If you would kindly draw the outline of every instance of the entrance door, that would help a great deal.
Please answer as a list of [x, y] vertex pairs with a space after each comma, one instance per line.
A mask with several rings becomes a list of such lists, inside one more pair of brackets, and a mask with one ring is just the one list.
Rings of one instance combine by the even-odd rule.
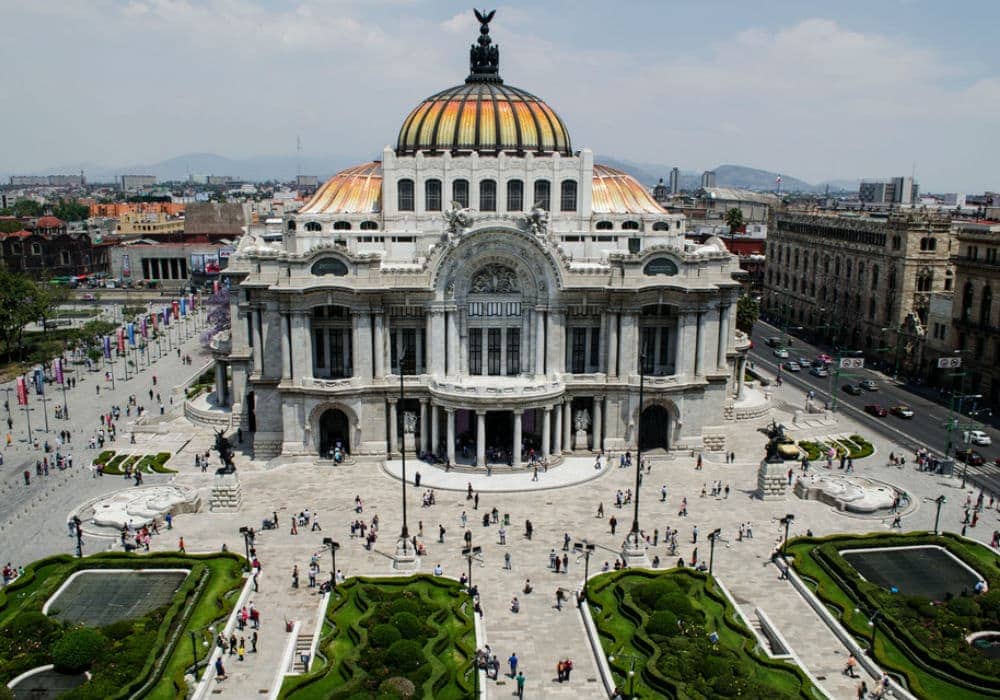
[[663, 406], [657, 405], [651, 405], [641, 413], [639, 437], [640, 448], [644, 451], [660, 449], [669, 450], [669, 414]]
[[335, 447], [340, 446], [345, 452], [350, 453], [349, 429], [349, 422], [344, 412], [338, 409], [327, 409], [320, 418], [320, 448], [319, 453], [321, 457], [327, 458], [331, 457]]
[[513, 433], [513, 414], [509, 411], [504, 411], [500, 412], [487, 412], [485, 420], [486, 426], [486, 445], [489, 447], [497, 448], [509, 451], [512, 447]]
[[247, 392], [246, 402], [247, 406], [248, 424], [249, 431], [252, 433], [256, 432], [255, 400], [255, 395], [253, 391]]

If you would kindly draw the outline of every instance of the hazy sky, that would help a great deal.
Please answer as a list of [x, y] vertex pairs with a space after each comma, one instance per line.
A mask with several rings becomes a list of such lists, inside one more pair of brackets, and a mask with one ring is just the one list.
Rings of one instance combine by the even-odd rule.
[[[924, 191], [1000, 189], [1000, 52], [994, 35], [1000, 23], [1000, 1], [918, 0], [811, 2], [804, 0], [614, 2], [579, 1], [501, 4], [492, 25], [505, 81], [545, 98], [567, 123], [575, 148], [590, 147], [598, 154], [700, 170], [727, 162], [769, 169], [810, 180], [909, 174], [914, 165]], [[6, 100], [0, 121], [0, 171], [31, 171], [85, 162], [114, 166], [153, 162], [185, 153], [210, 152], [236, 158], [294, 153], [298, 134], [306, 156], [347, 155], [374, 159], [395, 137], [406, 113], [427, 95], [463, 81], [468, 71], [468, 47], [479, 31], [469, 3], [434, 0], [31, 0], [0, 0], [0, 51]]]

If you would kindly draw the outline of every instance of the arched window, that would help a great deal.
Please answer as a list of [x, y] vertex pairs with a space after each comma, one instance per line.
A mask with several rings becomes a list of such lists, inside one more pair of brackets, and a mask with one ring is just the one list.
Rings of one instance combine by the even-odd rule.
[[871, 285], [871, 289], [877, 289], [879, 282], [879, 276], [880, 272], [878, 264], [874, 264], [872, 270]]
[[414, 211], [414, 181], [411, 179], [400, 179], [397, 184], [397, 207], [399, 211]]
[[374, 221], [363, 221], [360, 225], [360, 230], [378, 230], [378, 223]]
[[613, 223], [610, 221], [598, 221], [596, 224], [596, 230], [613, 230]]
[[312, 266], [311, 273], [318, 276], [327, 275], [344, 276], [348, 274], [348, 269], [344, 262], [337, 258], [328, 257], [317, 260]]
[[295, 231], [296, 229], [296, 223], [294, 220], [290, 220], [287, 224], [287, 229], [290, 231]]
[[678, 273], [677, 265], [671, 259], [664, 257], [658, 257], [647, 263], [644, 268], [644, 274], [652, 276], [655, 275], [661, 275], [672, 276]]
[[794, 248], [793, 255], [793, 268], [797, 270], [799, 265], [799, 250]]
[[660, 221], [653, 224], [652, 231], [669, 231], [670, 227], [669, 222], [664, 222]]
[[467, 180], [463, 179], [456, 179], [452, 184], [452, 200], [461, 208], [467, 208], [469, 205], [469, 184]]
[[319, 222], [311, 221], [305, 224], [305, 230], [311, 232], [318, 232], [322, 230], [322, 226]]
[[932, 290], [933, 282], [933, 272], [929, 269], [925, 269], [920, 272], [917, 279], [917, 291], [922, 292], [928, 292]]
[[830, 261], [828, 256], [824, 256], [823, 261], [823, 271], [824, 275], [829, 274], [829, 265]]
[[803, 257], [803, 271], [804, 273], [808, 272], [809, 266], [809, 258], [808, 253], [804, 253], [802, 257]]
[[836, 257], [834, 264], [834, 276], [839, 277], [841, 272], [841, 261], [839, 257]]
[[440, 179], [430, 179], [425, 182], [425, 211], [442, 211], [442, 184]]
[[622, 230], [639, 230], [640, 226], [638, 221], [624, 221], [621, 226]]
[[547, 180], [542, 179], [534, 181], [534, 189], [533, 206], [537, 206], [546, 211], [550, 211], [551, 207], [551, 183]]
[[479, 211], [496, 211], [496, 181], [490, 179], [480, 181], [479, 188]]
[[333, 226], [334, 231], [351, 230], [352, 227], [350, 222], [346, 221], [336, 221]]
[[851, 280], [852, 274], [852, 262], [849, 258], [846, 262], [846, 278]]
[[561, 192], [560, 211], [565, 212], [575, 212], [577, 209], [577, 183], [573, 180], [564, 180], [561, 184]]
[[990, 286], [986, 286], [983, 291], [980, 307], [980, 325], [984, 327], [990, 326], [992, 301], [992, 292]]
[[524, 184], [522, 180], [516, 179], [512, 179], [507, 182], [507, 211], [512, 212], [519, 212], [523, 210], [523, 204]]
[[953, 273], [951, 270], [947, 270], [945, 274], [944, 291], [952, 291], [953, 287]]

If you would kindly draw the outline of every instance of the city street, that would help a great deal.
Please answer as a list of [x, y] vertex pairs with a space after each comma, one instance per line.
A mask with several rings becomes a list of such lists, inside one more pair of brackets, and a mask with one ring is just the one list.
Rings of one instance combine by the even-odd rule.
[[[992, 438], [992, 446], [973, 445], [972, 449], [982, 455], [986, 460], [983, 466], [968, 468], [969, 478], [994, 493], [1000, 493], [1000, 468], [994, 460], [1000, 457], [1000, 432], [988, 424], [965, 415], [957, 417], [962, 430], [947, 431], [948, 422], [957, 416], [946, 406], [912, 392], [882, 373], [868, 369], [844, 371], [839, 377], [834, 376], [834, 365], [828, 377], [817, 377], [810, 373], [807, 365], [798, 372], [781, 369], [782, 380], [806, 390], [813, 390], [822, 402], [836, 398], [836, 410], [850, 413], [852, 417], [889, 438], [914, 450], [919, 447], [926, 447], [942, 456], [950, 439], [953, 450], [963, 448], [961, 432], [968, 429], [981, 430]], [[752, 334], [754, 346], [750, 354], [758, 369], [763, 369], [772, 381], [781, 365], [790, 360], [798, 361], [800, 357], [813, 360], [821, 353], [830, 351], [790, 335], [789, 359], [779, 359], [765, 341], [768, 337], [786, 337], [780, 328], [759, 320]], [[865, 413], [864, 406], [874, 403], [888, 410], [897, 405], [906, 405], [914, 411], [913, 417], [907, 419], [889, 413], [884, 418]], [[879, 386], [876, 391], [864, 391], [859, 395], [852, 395], [843, 390], [843, 385], [856, 384], [865, 379], [872, 379]], [[960, 475], [966, 466], [956, 459], [955, 472]], [[966, 387], [967, 394], [974, 394], [974, 388]]]

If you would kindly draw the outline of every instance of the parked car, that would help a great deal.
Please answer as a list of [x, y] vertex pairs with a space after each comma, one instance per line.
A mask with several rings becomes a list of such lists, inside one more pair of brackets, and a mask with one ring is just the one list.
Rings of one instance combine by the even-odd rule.
[[852, 384], [846, 384], [842, 386], [842, 390], [847, 393], [856, 396], [861, 394], [862, 390], [859, 386]]
[[869, 404], [864, 407], [865, 412], [877, 417], [883, 417], [887, 416], [888, 412], [885, 408], [880, 405], [876, 404]]
[[983, 465], [985, 461], [981, 454], [971, 449], [960, 449], [955, 451], [955, 457], [960, 461], [971, 466], [979, 466]]
[[963, 432], [963, 441], [969, 443], [982, 446], [988, 446], [992, 444], [990, 436], [984, 432], [979, 430], [973, 430]]
[[777, 336], [773, 336], [765, 338], [765, 344], [771, 347], [777, 347], [781, 345], [782, 341], [781, 337]]
[[824, 378], [829, 376], [829, 372], [825, 367], [821, 367], [813, 366], [810, 370], [810, 374], [815, 375], [813, 376]]
[[788, 361], [784, 363], [784, 368], [788, 371], [793, 372], [797, 372], [801, 371], [801, 367], [798, 362], [794, 361]]
[[892, 406], [891, 413], [899, 417], [909, 419], [914, 417], [914, 411], [909, 407], [902, 404]]
[[808, 367], [812, 365], [812, 360], [805, 356], [800, 356], [797, 361], [801, 367]]
[[822, 354], [817, 355], [817, 361], [821, 362], [826, 365], [833, 364], [833, 358], [829, 355], [824, 353], [820, 353]]
[[774, 349], [773, 353], [775, 357], [782, 359], [788, 359], [789, 355], [788, 351], [784, 348], [779, 347]]
[[868, 391], [877, 391], [878, 387], [877, 383], [871, 379], [865, 379], [860, 382], [859, 385], [862, 388]]

